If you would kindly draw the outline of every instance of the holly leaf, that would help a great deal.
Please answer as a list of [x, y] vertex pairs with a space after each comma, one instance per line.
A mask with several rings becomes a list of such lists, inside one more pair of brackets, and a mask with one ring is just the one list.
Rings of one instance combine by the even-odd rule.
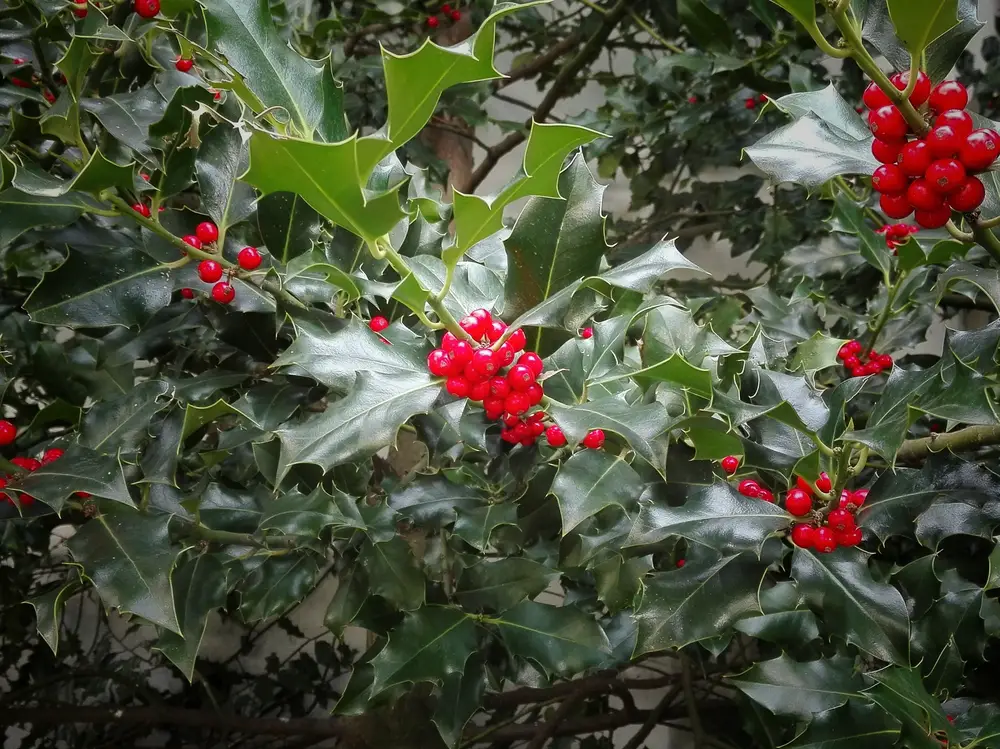
[[[326, 527], [357, 527], [356, 520], [347, 517], [341, 510], [336, 499], [320, 485], [307, 496], [294, 490], [264, 504], [258, 528], [260, 532], [271, 530], [285, 534], [302, 536], [312, 539], [317, 539]], [[346, 502], [351, 500], [345, 495], [341, 495]]]
[[509, 557], [494, 561], [484, 560], [463, 570], [459, 579], [456, 595], [463, 608], [474, 610], [486, 609], [501, 612], [511, 608], [526, 599], [532, 599], [560, 577], [559, 572], [529, 559], [518, 557]]
[[57, 654], [63, 613], [66, 601], [82, 588], [81, 583], [77, 580], [70, 580], [41, 595], [30, 598], [25, 601], [34, 608], [36, 619], [36, 630], [50, 648], [53, 654]]
[[324, 625], [336, 635], [341, 636], [345, 627], [353, 621], [369, 596], [368, 580], [362, 566], [355, 562], [344, 569], [338, 577], [336, 590], [324, 617]]
[[488, 622], [498, 628], [508, 650], [515, 656], [527, 659], [535, 663], [548, 674], [567, 678], [599, 665], [610, 651], [610, 644], [603, 630], [592, 617], [575, 608], [550, 606], [532, 601], [525, 601]]
[[491, 537], [495, 529], [503, 525], [518, 526], [517, 505], [510, 502], [498, 502], [470, 510], [459, 510], [457, 519], [454, 526], [454, 534], [482, 553], [490, 546]]
[[168, 531], [170, 516], [147, 514], [116, 504], [86, 522], [67, 543], [74, 560], [81, 568], [82, 574], [90, 580], [106, 605], [127, 614], [134, 614], [169, 631], [180, 633], [171, 585], [171, 578], [178, 550], [171, 546]]
[[79, 102], [81, 108], [95, 116], [110, 135], [148, 160], [155, 158], [150, 142], [149, 127], [161, 120], [166, 108], [166, 103], [156, 91], [149, 87], [143, 87], [127, 93], [114, 94], [91, 99], [84, 99]]
[[218, 227], [220, 235], [224, 235], [227, 228], [248, 218], [254, 209], [255, 193], [249, 186], [239, 181], [239, 177], [247, 170], [248, 158], [246, 139], [247, 135], [241, 129], [224, 124], [218, 124], [202, 139], [195, 164], [201, 196], [201, 209], [211, 217]]
[[465, 727], [476, 712], [480, 709], [486, 689], [483, 667], [480, 657], [476, 656], [469, 659], [466, 663], [464, 672], [450, 674], [444, 678], [442, 688], [431, 719], [447, 747], [452, 748], [460, 744]]
[[381, 596], [400, 609], [405, 611], [417, 609], [424, 603], [425, 585], [424, 576], [419, 568], [408, 544], [400, 536], [394, 536], [385, 542], [381, 543], [366, 542], [362, 548], [359, 560], [370, 582], [370, 592]]
[[597, 450], [584, 450], [575, 454], [561, 465], [549, 491], [557, 498], [562, 519], [562, 535], [566, 535], [583, 521], [610, 506], [617, 506], [627, 513], [636, 508], [643, 489], [643, 483], [640, 477], [622, 457]]
[[652, 567], [652, 557], [625, 557], [616, 554], [593, 568], [597, 597], [608, 609], [610, 613], [615, 614], [625, 609], [631, 608], [643, 585], [643, 579]]
[[890, 746], [895, 746], [900, 735], [900, 723], [882, 710], [879, 706], [852, 699], [844, 706], [814, 715], [807, 730], [792, 743], [788, 745], [788, 749], [836, 749], [849, 746], [853, 749], [883, 749]]
[[476, 627], [473, 618], [460, 610], [443, 606], [425, 606], [404, 616], [403, 622], [390, 633], [387, 644], [371, 662], [374, 669], [373, 696], [396, 685], [430, 682], [440, 685], [450, 675], [463, 673], [468, 659], [478, 648]]
[[274, 192], [262, 198], [257, 204], [257, 220], [258, 228], [271, 256], [283, 264], [287, 264], [294, 258], [311, 250], [314, 242], [318, 241], [322, 222], [321, 216], [303, 199], [293, 192]]
[[876, 581], [867, 567], [866, 555], [854, 549], [841, 549], [833, 554], [821, 554], [797, 547], [793, 554], [791, 574], [809, 603], [823, 622], [827, 631], [834, 632], [863, 651], [879, 659], [896, 663], [907, 663], [909, 651], [909, 618], [905, 604], [898, 590], [889, 584]]
[[859, 675], [854, 672], [853, 659], [845, 655], [805, 662], [797, 661], [785, 654], [775, 658], [757, 663], [742, 673], [727, 680], [750, 698], [777, 715], [786, 715], [809, 721], [814, 715], [844, 706], [850, 698], [860, 698], [864, 683]]
[[770, 613], [745, 618], [735, 623], [734, 629], [756, 638], [781, 645], [792, 646], [802, 643], [808, 643], [820, 637], [816, 616], [809, 610], [795, 610]]
[[811, 114], [819, 119], [828, 127], [851, 139], [865, 141], [870, 141], [872, 137], [870, 131], [862, 117], [856, 112], [855, 108], [844, 99], [832, 83], [825, 88], [817, 90], [791, 93], [770, 101], [778, 109], [795, 118]]
[[118, 457], [113, 455], [102, 455], [81, 445], [73, 445], [57, 460], [42, 466], [37, 470], [27, 474], [18, 482], [11, 482], [10, 486], [13, 490], [26, 493], [46, 504], [59, 514], [64, 507], [66, 498], [78, 491], [133, 507], [134, 503], [129, 493]]
[[912, 55], [920, 56], [930, 42], [938, 38], [957, 24], [957, 0], [888, 0], [887, 5], [897, 36]]
[[482, 507], [486, 502], [486, 498], [482, 492], [474, 487], [460, 484], [449, 481], [442, 476], [419, 476], [414, 481], [391, 493], [388, 497], [388, 504], [403, 517], [411, 520], [419, 526], [438, 528], [454, 522], [457, 516], [456, 510], [469, 511]]
[[138, 439], [145, 435], [149, 422], [154, 414], [169, 404], [164, 398], [170, 390], [170, 385], [160, 380], [148, 380], [138, 384], [128, 393], [117, 399], [99, 402], [89, 409], [83, 420], [80, 441], [81, 445], [105, 453], [113, 452], [121, 448], [134, 448]]
[[867, 696], [888, 714], [899, 720], [903, 726], [904, 737], [908, 734], [929, 746], [932, 741], [936, 746], [941, 743], [930, 736], [938, 731], [947, 736], [949, 744], [958, 740], [957, 732], [948, 720], [938, 699], [929, 694], [923, 684], [918, 670], [899, 666], [891, 666], [868, 674], [878, 685], [866, 692]]

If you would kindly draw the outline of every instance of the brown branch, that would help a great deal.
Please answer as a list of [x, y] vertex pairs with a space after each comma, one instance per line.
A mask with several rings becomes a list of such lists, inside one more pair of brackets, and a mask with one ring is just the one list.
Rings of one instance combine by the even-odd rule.
[[540, 724], [534, 736], [525, 749], [542, 749], [548, 740], [553, 736], [560, 726], [568, 719], [570, 715], [586, 697], [586, 693], [578, 691], [563, 701], [553, 715], [551, 719], [544, 723]]
[[683, 658], [681, 663], [682, 675], [682, 684], [688, 711], [694, 749], [702, 749], [705, 745], [705, 736], [695, 696], [690, 662], [687, 658]]
[[564, 54], [579, 44], [582, 38], [581, 32], [574, 32], [555, 44], [545, 53], [531, 61], [510, 71], [507, 77], [499, 81], [498, 88], [504, 88], [519, 80], [532, 77], [543, 71]]
[[619, 674], [617, 672], [610, 674], [602, 674], [562, 683], [543, 688], [527, 687], [485, 696], [485, 706], [490, 709], [506, 708], [519, 705], [546, 701], [552, 699], [579, 693], [586, 695], [597, 694], [623, 687], [632, 690], [643, 690], [661, 688], [675, 683], [678, 677], [672, 675], [659, 678], [639, 679], [619, 679]]
[[665, 713], [672, 705], [677, 696], [681, 690], [681, 686], [679, 685], [668, 691], [660, 701], [648, 714], [646, 719], [643, 724], [637, 732], [622, 749], [640, 749], [643, 743], [648, 736], [659, 723]]
[[[526, 131], [530, 130], [532, 121], [541, 121], [548, 117], [557, 103], [566, 93], [569, 86], [575, 79], [580, 70], [600, 54], [604, 43], [624, 16], [628, 13], [630, 0], [619, 0], [616, 6], [603, 16], [603, 22], [595, 34], [589, 39], [575, 56], [560, 70], [546, 94], [524, 126]], [[511, 132], [498, 143], [487, 151], [486, 157], [473, 173], [470, 178], [467, 191], [474, 190], [485, 178], [502, 157], [527, 139], [525, 132]]]
[[925, 438], [913, 439], [904, 441], [896, 456], [898, 462], [915, 462], [926, 458], [933, 454], [950, 450], [954, 451], [971, 450], [986, 446], [1000, 444], [1000, 426], [972, 426], [954, 432], [938, 434], [932, 434]]

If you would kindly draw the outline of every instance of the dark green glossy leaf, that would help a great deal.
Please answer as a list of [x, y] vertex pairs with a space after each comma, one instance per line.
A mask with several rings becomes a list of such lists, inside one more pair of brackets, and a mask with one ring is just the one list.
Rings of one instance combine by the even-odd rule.
[[128, 93], [117, 94], [91, 99], [83, 99], [80, 103], [81, 108], [95, 116], [112, 136], [146, 158], [153, 158], [153, 152], [149, 140], [149, 128], [163, 117], [166, 105], [163, 99], [152, 88], [144, 87]]
[[854, 671], [852, 658], [842, 656], [800, 663], [785, 654], [776, 658], [757, 663], [748, 670], [728, 680], [748, 696], [776, 714], [794, 716], [808, 721], [815, 714], [835, 709], [846, 704], [849, 698], [859, 697], [864, 684], [861, 678]]
[[389, 495], [388, 504], [402, 516], [410, 519], [420, 526], [438, 527], [454, 522], [456, 518], [456, 510], [470, 511], [485, 504], [486, 498], [481, 491], [473, 487], [454, 483], [439, 475], [417, 477], [414, 481]]
[[569, 677], [600, 664], [610, 650], [608, 638], [595, 620], [590, 616], [575, 608], [550, 606], [532, 601], [524, 601], [497, 618], [486, 620], [498, 628], [505, 644], [512, 654], [532, 661], [549, 674]]
[[550, 490], [557, 498], [562, 518], [562, 534], [566, 535], [584, 520], [613, 505], [620, 507], [626, 512], [635, 509], [644, 487], [640, 477], [621, 456], [616, 456], [600, 450], [582, 450], [561, 465]]
[[955, 730], [948, 721], [939, 701], [928, 693], [921, 680], [918, 670], [898, 666], [891, 666], [868, 674], [878, 685], [867, 692], [868, 697], [886, 712], [902, 723], [904, 735], [917, 742], [913, 746], [941, 746], [939, 742], [930, 735], [941, 730], [951, 741], [957, 738]]
[[[264, 504], [259, 526], [260, 531], [276, 531], [290, 535], [297, 535], [315, 539], [328, 527], [355, 526], [355, 521], [342, 513], [335, 497], [328, 494], [322, 486], [318, 486], [307, 496], [293, 491]], [[345, 496], [344, 501], [351, 501]]]
[[452, 748], [460, 745], [465, 727], [476, 712], [480, 709], [486, 688], [482, 661], [475, 655], [466, 662], [464, 673], [453, 673], [445, 677], [439, 698], [436, 703], [432, 719], [447, 747]]
[[251, 622], [281, 615], [296, 603], [306, 597], [313, 588], [320, 571], [316, 558], [307, 551], [269, 557], [238, 585], [241, 595], [240, 613], [246, 621]]
[[79, 580], [70, 580], [43, 594], [27, 599], [26, 603], [32, 606], [35, 612], [36, 620], [36, 629], [51, 650], [54, 655], [58, 653], [58, 648], [64, 608], [67, 600], [82, 588]]
[[0, 249], [6, 248], [18, 237], [30, 229], [38, 227], [60, 227], [73, 223], [90, 207], [97, 206], [87, 195], [71, 193], [56, 197], [45, 197], [29, 194], [15, 188], [11, 187], [0, 192]]
[[225, 606], [228, 589], [226, 569], [218, 557], [208, 554], [201, 554], [184, 560], [179, 564], [172, 578], [174, 597], [176, 602], [179, 633], [165, 632], [160, 635], [157, 647], [184, 675], [190, 682], [193, 678], [197, 658], [207, 625], [208, 616], [213, 610]]
[[820, 636], [815, 615], [809, 610], [794, 610], [778, 612], [745, 618], [735, 623], [734, 628], [743, 633], [775, 644], [792, 646], [813, 641]]
[[359, 560], [370, 582], [370, 592], [381, 596], [402, 610], [413, 610], [418, 608], [424, 603], [425, 585], [424, 577], [408, 544], [400, 536], [395, 536], [383, 543], [366, 542], [361, 552]]
[[227, 228], [247, 218], [252, 213], [255, 194], [249, 186], [239, 181], [239, 177], [247, 170], [248, 154], [243, 132], [225, 124], [219, 124], [203, 137], [197, 156], [196, 167], [201, 196], [201, 209], [211, 217], [219, 229], [220, 235], [224, 235]]
[[12, 488], [26, 493], [45, 503], [58, 513], [62, 511], [67, 498], [76, 492], [85, 492], [91, 495], [121, 503], [130, 507], [134, 506], [118, 458], [114, 455], [102, 455], [85, 447], [73, 444], [61, 458], [25, 475], [21, 481], [11, 483]]
[[624, 557], [620, 555], [615, 555], [594, 567], [593, 571], [598, 599], [614, 614], [624, 609], [630, 609], [642, 587], [644, 577], [652, 567], [651, 557]]
[[517, 557], [510, 557], [493, 561], [485, 560], [463, 570], [458, 582], [457, 597], [463, 608], [477, 610], [488, 609], [498, 612], [504, 611], [527, 599], [533, 598], [544, 590], [560, 576], [559, 572], [529, 559]]
[[888, 8], [897, 36], [912, 55], [920, 55], [929, 44], [957, 24], [957, 0], [887, 0]]
[[732, 39], [729, 26], [725, 19], [709, 7], [701, 0], [678, 0], [677, 11], [679, 19], [687, 28], [688, 32], [698, 43], [700, 47], [721, 52], [728, 52], [732, 43]]
[[164, 400], [170, 389], [168, 384], [159, 380], [149, 380], [135, 386], [132, 391], [117, 399], [105, 401], [94, 405], [84, 416], [80, 441], [82, 445], [103, 453], [112, 453], [123, 447], [134, 447], [137, 438], [145, 434], [149, 423], [155, 413], [169, 404]]
[[468, 543], [479, 551], [484, 551], [490, 547], [492, 534], [499, 527], [504, 525], [517, 526], [517, 506], [510, 502], [500, 502], [467, 511], [459, 510], [457, 519], [454, 526], [454, 534]]
[[308, 252], [319, 238], [319, 233], [322, 223], [320, 215], [300, 197], [294, 193], [286, 192], [274, 192], [261, 199], [257, 205], [257, 220], [259, 229], [270, 254], [281, 263], [286, 264], [296, 256]]
[[887, 714], [877, 705], [865, 704], [859, 700], [852, 699], [842, 707], [815, 715], [807, 730], [792, 743], [788, 749], [883, 749], [890, 746], [895, 746], [900, 734], [900, 723]]

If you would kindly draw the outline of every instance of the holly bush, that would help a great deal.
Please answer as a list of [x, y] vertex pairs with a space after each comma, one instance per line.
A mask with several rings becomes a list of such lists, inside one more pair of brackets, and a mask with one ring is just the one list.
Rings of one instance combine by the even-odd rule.
[[[443, 7], [382, 2], [271, 4], [264, 0], [145, 0], [108, 4], [21, 0], [0, 9], [4, 111], [0, 139], [3, 535], [2, 723], [30, 727], [26, 742], [123, 740], [169, 727], [175, 746], [279, 736], [358, 747], [612, 746], [615, 730], [630, 727], [626, 748], [639, 749], [660, 724], [691, 732], [695, 747], [998, 747], [1000, 714], [992, 667], [1000, 624], [995, 526], [1000, 523], [996, 407], [1000, 322], [947, 330], [941, 346], [920, 348], [941, 310], [976, 309], [992, 320], [1000, 300], [1000, 198], [989, 78], [963, 51], [981, 27], [972, 0], [789, 0], [767, 2], [581, 3], [552, 10], [539, 1]], [[714, 232], [766, 267], [754, 282], [710, 278], [674, 244], [672, 220], [683, 239]], [[548, 92], [525, 124], [491, 120], [482, 107], [507, 81], [532, 75]], [[301, 643], [260, 678], [233, 672], [232, 661], [273, 625]], [[435, 128], [475, 143], [472, 127], [493, 121], [507, 131], [470, 172], [427, 136]], [[334, 579], [324, 625], [338, 649], [298, 630], [287, 615]], [[599, 175], [629, 178], [636, 213], [606, 226]], [[607, 89], [607, 106], [555, 122], [554, 103], [593, 79]], [[220, 619], [235, 628], [232, 659], [199, 658], [209, 625]], [[474, 191], [504, 155], [523, 143], [520, 166], [494, 195]], [[90, 599], [101, 603], [92, 646], [63, 614]], [[633, 75], [597, 70], [600, 53], [623, 46], [636, 54]], [[742, 148], [757, 170], [726, 183], [711, 182], [704, 169], [738, 164]], [[520, 55], [507, 79], [494, 61], [501, 46]], [[145, 684], [165, 664], [182, 687]], [[113, 648], [123, 621], [143, 645]], [[351, 654], [343, 638], [361, 631], [368, 648]], [[974, 93], [947, 79], [956, 66]], [[824, 54], [844, 66], [828, 74]]]

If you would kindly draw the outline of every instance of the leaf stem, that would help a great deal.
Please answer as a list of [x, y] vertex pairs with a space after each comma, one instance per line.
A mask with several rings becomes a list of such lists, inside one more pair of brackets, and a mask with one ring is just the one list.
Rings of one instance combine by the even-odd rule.
[[997, 264], [1000, 264], [1000, 240], [990, 228], [974, 220], [971, 223], [973, 236], [978, 244], [987, 250]]
[[928, 437], [908, 440], [904, 441], [895, 459], [906, 462], [914, 462], [925, 458], [935, 453], [947, 451], [971, 450], [986, 446], [1000, 444], [1000, 426], [972, 426], [952, 432], [937, 434], [932, 434]]
[[887, 283], [887, 298], [885, 307], [880, 314], [873, 332], [872, 338], [865, 350], [865, 356], [869, 356], [877, 340], [887, 323], [891, 315], [894, 302], [902, 283], [906, 276], [906, 272], [901, 272], [895, 284], [891, 283]]
[[291, 549], [297, 546], [299, 541], [295, 536], [281, 535], [259, 536], [254, 534], [217, 530], [211, 529], [197, 523], [189, 522], [184, 531], [192, 536], [205, 541], [222, 544], [252, 546], [264, 549], [274, 547]]

